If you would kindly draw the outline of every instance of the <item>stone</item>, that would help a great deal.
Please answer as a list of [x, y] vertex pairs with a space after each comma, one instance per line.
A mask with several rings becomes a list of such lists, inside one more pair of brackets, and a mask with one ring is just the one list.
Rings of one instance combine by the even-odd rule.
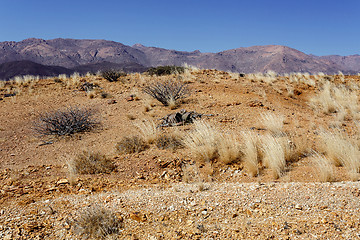
[[59, 182], [58, 180], [56, 184], [59, 185], [65, 184], [69, 184], [69, 181], [66, 179], [60, 179]]

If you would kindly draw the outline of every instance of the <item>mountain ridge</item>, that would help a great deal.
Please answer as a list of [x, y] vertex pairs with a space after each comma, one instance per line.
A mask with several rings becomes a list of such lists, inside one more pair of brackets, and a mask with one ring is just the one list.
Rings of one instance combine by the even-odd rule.
[[76, 69], [83, 65], [99, 64], [103, 62], [114, 64], [132, 65], [140, 68], [153, 67], [163, 65], [181, 65], [185, 63], [202, 68], [214, 68], [219, 70], [248, 73], [261, 72], [272, 70], [278, 73], [303, 72], [316, 73], [321, 72], [332, 74], [341, 71], [347, 74], [354, 74], [360, 71], [360, 55], [340, 56], [335, 55], [323, 56], [317, 56], [305, 53], [290, 47], [279, 45], [270, 45], [234, 48], [215, 53], [203, 53], [197, 50], [191, 52], [174, 50], [156, 47], [148, 47], [139, 43], [129, 46], [118, 42], [98, 39], [81, 39], [59, 38], [47, 40], [36, 38], [30, 38], [18, 42], [12, 41], [0, 42], [0, 64], [8, 62], [19, 61], [25, 60], [48, 66], [58, 66], [70, 69]]

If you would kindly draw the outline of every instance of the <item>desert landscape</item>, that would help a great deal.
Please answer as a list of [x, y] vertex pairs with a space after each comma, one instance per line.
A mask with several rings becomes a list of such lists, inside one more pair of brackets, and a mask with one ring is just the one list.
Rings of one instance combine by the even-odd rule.
[[121, 73], [115, 70], [84, 74], [60, 75], [53, 77], [24, 76], [0, 82], [0, 239], [250, 239], [360, 239], [359, 223], [360, 171], [360, 109], [359, 105], [360, 75], [313, 73], [243, 73], [193, 67], [187, 64], [182, 67], [160, 67], [141, 73]]

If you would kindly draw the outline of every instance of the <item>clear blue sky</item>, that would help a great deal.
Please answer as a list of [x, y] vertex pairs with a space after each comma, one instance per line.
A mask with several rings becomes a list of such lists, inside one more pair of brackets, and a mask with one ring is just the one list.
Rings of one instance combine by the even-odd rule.
[[103, 39], [116, 41], [128, 45], [139, 43], [149, 46], [188, 51], [199, 50], [203, 52], [216, 52], [241, 47], [276, 44], [289, 46], [309, 54], [322, 55], [338, 54], [343, 55], [360, 54], [360, 0], [237, 0], [183, 0], [179, 1], [165, 0], [154, 1], [136, 0], [121, 1], [111, 0], [94, 1], [90, 0], [1, 0], [0, 25], [0, 41], [19, 41], [31, 37], [47, 39], [60, 38], [93, 39]]

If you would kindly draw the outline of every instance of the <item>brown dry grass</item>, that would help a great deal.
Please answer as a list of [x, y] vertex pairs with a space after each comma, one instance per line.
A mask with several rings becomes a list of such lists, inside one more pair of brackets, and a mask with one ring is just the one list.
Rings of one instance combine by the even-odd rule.
[[115, 169], [116, 167], [111, 159], [100, 153], [96, 152], [87, 151], [83, 151], [83, 152], [77, 155], [76, 156], [73, 160], [69, 162], [69, 168], [71, 172], [81, 174], [92, 174], [105, 173], [109, 173]]

